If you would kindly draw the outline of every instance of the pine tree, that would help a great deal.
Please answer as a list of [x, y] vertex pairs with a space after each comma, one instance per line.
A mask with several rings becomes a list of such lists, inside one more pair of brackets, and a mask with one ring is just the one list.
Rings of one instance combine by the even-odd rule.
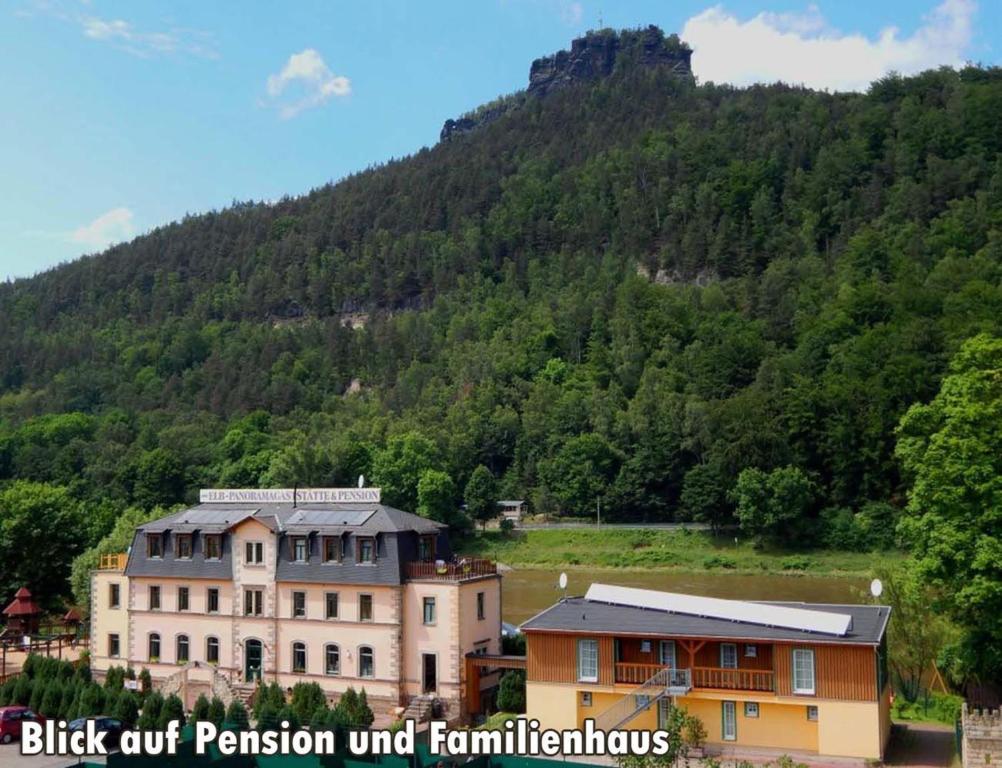
[[175, 694], [171, 694], [165, 699], [157, 720], [157, 726], [158, 730], [166, 730], [168, 726], [171, 722], [177, 721], [182, 728], [186, 722], [183, 704], [180, 699]]
[[139, 715], [139, 704], [137, 695], [129, 690], [122, 690], [119, 695], [113, 712], [115, 717], [128, 726], [132, 726], [137, 722]]
[[210, 704], [209, 700], [204, 693], [198, 696], [190, 714], [190, 722], [195, 723], [208, 720]]
[[233, 725], [242, 730], [247, 730], [249, 726], [248, 714], [244, 705], [239, 699], [234, 699], [227, 708], [226, 713], [225, 722]]
[[210, 703], [206, 718], [207, 720], [215, 725], [217, 729], [221, 728], [226, 718], [226, 709], [224, 704], [220, 698], [214, 696]]

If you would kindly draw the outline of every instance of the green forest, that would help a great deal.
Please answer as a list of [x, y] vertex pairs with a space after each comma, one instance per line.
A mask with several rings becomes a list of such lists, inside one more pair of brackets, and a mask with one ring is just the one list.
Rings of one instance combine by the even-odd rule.
[[[879, 80], [865, 93], [825, 93], [780, 84], [742, 88], [695, 82], [623, 58], [612, 77], [530, 99], [468, 134], [274, 205], [249, 202], [175, 222], [102, 253], [0, 287], [0, 591], [7, 595], [24, 582], [50, 596], [67, 592], [70, 560], [94, 545], [119, 546], [135, 521], [214, 486], [352, 485], [361, 473], [393, 505], [470, 527], [459, 505], [491, 512], [485, 498], [526, 498], [536, 513], [581, 517], [597, 508], [609, 521], [698, 521], [732, 527], [766, 546], [860, 550], [907, 547], [971, 633], [965, 664], [1002, 670], [1002, 652], [986, 639], [1002, 630], [1002, 425], [1002, 69], [971, 66]], [[23, 562], [25, 550], [56, 567], [42, 571]]]

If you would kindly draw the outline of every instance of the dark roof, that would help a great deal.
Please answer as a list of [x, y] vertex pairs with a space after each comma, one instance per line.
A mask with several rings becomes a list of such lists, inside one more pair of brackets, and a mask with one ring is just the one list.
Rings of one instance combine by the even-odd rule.
[[16, 592], [14, 600], [3, 610], [3, 614], [10, 617], [19, 616], [29, 616], [42, 613], [40, 608], [34, 601], [31, 593], [27, 588], [23, 587]]
[[654, 635], [666, 637], [685, 637], [877, 645], [883, 636], [891, 609], [885, 606], [783, 602], [768, 602], [764, 604], [800, 608], [852, 615], [852, 625], [847, 635], [839, 636], [826, 633], [769, 626], [723, 619], [668, 612], [661, 610], [591, 601], [580, 596], [562, 600], [520, 625], [523, 631], [547, 631], [627, 635]]

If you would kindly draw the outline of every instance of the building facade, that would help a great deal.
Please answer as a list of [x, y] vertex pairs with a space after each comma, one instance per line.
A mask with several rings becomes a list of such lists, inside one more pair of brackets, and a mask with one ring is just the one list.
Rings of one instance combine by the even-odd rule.
[[[336, 488], [262, 491], [203, 491], [200, 505], [138, 527], [128, 556], [107, 558], [92, 578], [91, 659], [98, 674], [116, 665], [146, 668], [160, 684], [193, 667], [212, 674], [183, 689], [188, 704], [220, 675], [237, 689], [252, 687], [259, 678], [288, 688], [301, 681], [318, 682], [333, 699], [349, 687], [364, 688], [374, 708], [406, 706], [414, 697], [425, 695], [443, 701], [448, 717], [458, 717], [465, 692], [465, 657], [468, 653], [493, 654], [500, 652], [500, 577], [493, 562], [453, 559], [446, 526], [378, 503], [378, 488], [352, 495]], [[361, 494], [363, 501], [343, 500]]]
[[600, 728], [656, 728], [666, 720], [670, 706], [680, 706], [703, 721], [710, 751], [723, 754], [802, 753], [881, 760], [890, 732], [890, 689], [886, 663], [886, 630], [890, 609], [882, 606], [761, 603], [715, 599], [593, 584], [585, 597], [564, 599], [521, 626], [527, 638], [527, 713], [545, 728], [578, 728], [589, 718]]

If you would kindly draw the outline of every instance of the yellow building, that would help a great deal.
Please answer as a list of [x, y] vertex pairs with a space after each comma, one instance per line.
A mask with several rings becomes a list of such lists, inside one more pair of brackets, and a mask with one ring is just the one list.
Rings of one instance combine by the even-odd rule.
[[500, 649], [500, 579], [494, 562], [453, 558], [445, 525], [380, 504], [379, 489], [203, 490], [201, 504], [139, 527], [128, 555], [107, 557], [92, 578], [91, 659], [98, 675], [115, 665], [149, 670], [157, 684], [182, 694], [190, 707], [199, 693], [237, 695], [251, 691], [258, 678], [288, 688], [301, 681], [317, 681], [333, 698], [351, 687], [364, 689], [376, 709], [440, 700], [447, 718], [461, 717], [463, 701], [475, 699], [494, 679], [476, 680], [478, 691], [466, 691], [466, 654], [497, 654]]
[[890, 691], [886, 663], [886, 630], [890, 609], [884, 606], [745, 602], [593, 584], [584, 598], [565, 598], [521, 626], [527, 638], [527, 714], [545, 728], [578, 728], [589, 718], [600, 728], [658, 728], [675, 705], [700, 718], [707, 731], [707, 751], [721, 754], [802, 753], [881, 760], [890, 730]]

